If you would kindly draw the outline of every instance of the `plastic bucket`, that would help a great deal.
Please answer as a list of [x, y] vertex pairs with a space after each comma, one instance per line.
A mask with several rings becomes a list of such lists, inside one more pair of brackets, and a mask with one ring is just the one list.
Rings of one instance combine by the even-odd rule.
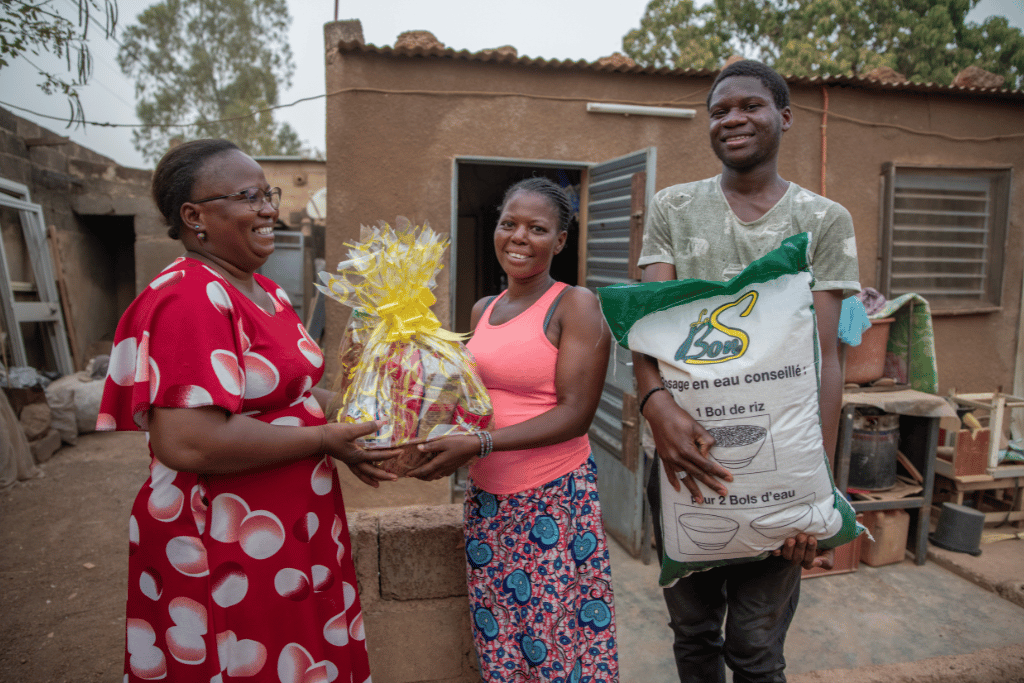
[[851, 442], [848, 487], [868, 491], [883, 491], [893, 488], [897, 482], [897, 458], [899, 439], [899, 415], [887, 413], [874, 414], [857, 410], [854, 415], [854, 425]]
[[861, 384], [867, 384], [881, 378], [884, 373], [884, 366], [890, 327], [895, 318], [871, 320], [871, 327], [863, 332], [860, 345], [854, 346], [848, 346], [846, 353], [846, 361], [844, 379], [846, 383]]

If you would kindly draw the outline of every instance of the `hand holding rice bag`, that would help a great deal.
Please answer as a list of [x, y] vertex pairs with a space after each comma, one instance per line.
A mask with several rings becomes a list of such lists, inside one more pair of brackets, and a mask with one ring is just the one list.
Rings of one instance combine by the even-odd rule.
[[810, 234], [804, 233], [783, 240], [781, 246], [754, 262], [728, 282], [684, 280], [598, 288], [598, 295], [612, 332], [621, 345], [656, 358], [663, 383], [677, 402], [717, 440], [709, 455], [734, 475], [727, 496], [720, 496], [698, 481], [704, 500], [698, 504], [685, 487], [676, 492], [661, 469], [661, 512], [664, 546], [660, 584], [666, 586], [694, 571], [763, 558], [799, 532], [816, 536], [819, 548], [833, 548], [853, 540], [863, 531], [846, 499], [835, 489], [823, 444], [819, 411], [819, 353], [808, 252]]
[[490, 398], [476, 370], [476, 362], [455, 333], [443, 329], [430, 307], [436, 300], [432, 292], [448, 241], [426, 226], [418, 227], [399, 217], [397, 230], [384, 223], [374, 227], [363, 226], [359, 244], [349, 244], [348, 259], [338, 264], [337, 273], [320, 272], [319, 291], [354, 309], [339, 349], [339, 365], [335, 399], [328, 408], [327, 417], [340, 422], [386, 421], [381, 431], [359, 440], [363, 448], [403, 448], [403, 455], [379, 463], [382, 469], [401, 475], [422, 463], [422, 456], [414, 446], [427, 440], [458, 433], [470, 433], [486, 429], [493, 414]]

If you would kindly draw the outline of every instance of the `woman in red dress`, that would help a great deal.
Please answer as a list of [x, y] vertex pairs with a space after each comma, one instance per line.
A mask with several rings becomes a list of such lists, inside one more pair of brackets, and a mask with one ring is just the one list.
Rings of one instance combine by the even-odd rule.
[[324, 358], [303, 327], [280, 286], [255, 272], [272, 253], [281, 189], [269, 187], [260, 166], [229, 141], [201, 140], [181, 145], [166, 154], [154, 172], [153, 197], [169, 225], [169, 236], [181, 240], [187, 253], [163, 270], [127, 309], [117, 328], [97, 429], [149, 431], [150, 476], [136, 498], [129, 522], [129, 562], [125, 680], [217, 681], [331, 681], [360, 683], [371, 680], [344, 506], [332, 458], [338, 458], [369, 485], [395, 478], [373, 464], [391, 453], [368, 454], [351, 441], [378, 429], [378, 423], [326, 424], [322, 408], [331, 395], [315, 387], [323, 374]]

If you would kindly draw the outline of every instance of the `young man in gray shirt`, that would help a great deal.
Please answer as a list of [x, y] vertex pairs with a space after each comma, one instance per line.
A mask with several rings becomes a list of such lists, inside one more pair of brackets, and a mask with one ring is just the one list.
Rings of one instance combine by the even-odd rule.
[[[787, 84], [777, 73], [760, 62], [745, 60], [728, 65], [715, 79], [708, 97], [711, 148], [723, 164], [720, 176], [667, 188], [655, 194], [647, 215], [640, 259], [644, 283], [677, 279], [729, 280], [752, 262], [779, 246], [784, 238], [803, 232], [811, 232], [811, 259], [815, 280], [813, 295], [821, 353], [819, 398], [824, 445], [831, 463], [834, 459], [843, 386], [836, 335], [842, 299], [860, 290], [853, 224], [848, 210], [779, 177], [777, 165], [781, 139], [793, 120]], [[725, 665], [732, 669], [735, 683], [784, 683], [783, 642], [797, 605], [801, 568], [832, 568], [832, 553], [817, 550], [816, 538], [800, 533], [764, 560], [715, 568], [689, 575], [663, 590], [675, 636], [674, 651], [681, 683], [726, 683]], [[724, 496], [732, 475], [708, 457], [715, 440], [697, 421], [675, 403], [669, 391], [664, 391], [655, 359], [635, 352], [633, 358], [641, 404], [668, 480], [679, 491], [680, 480], [698, 502], [703, 499], [697, 480]], [[659, 473], [655, 467], [647, 489], [654, 512], [657, 545], [661, 549]], [[726, 612], [725, 637], [721, 631]]]

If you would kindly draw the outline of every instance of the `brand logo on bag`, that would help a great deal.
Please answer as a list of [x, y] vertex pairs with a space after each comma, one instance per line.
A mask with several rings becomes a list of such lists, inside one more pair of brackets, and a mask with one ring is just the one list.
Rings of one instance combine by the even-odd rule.
[[697, 321], [690, 324], [690, 331], [686, 339], [675, 354], [675, 360], [681, 360], [687, 364], [709, 364], [725, 362], [743, 356], [749, 345], [749, 337], [743, 330], [726, 326], [718, 320], [723, 313], [746, 302], [746, 307], [739, 313], [739, 317], [746, 317], [751, 313], [758, 299], [758, 292], [750, 291], [734, 301], [724, 304], [716, 309], [707, 318], [708, 309], [702, 309]]

